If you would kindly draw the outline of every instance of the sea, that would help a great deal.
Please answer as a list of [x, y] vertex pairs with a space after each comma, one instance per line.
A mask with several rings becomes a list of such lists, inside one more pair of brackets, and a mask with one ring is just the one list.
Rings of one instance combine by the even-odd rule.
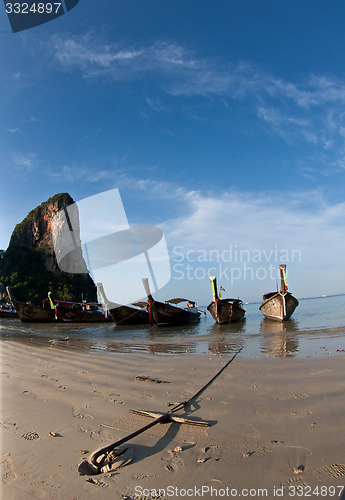
[[299, 299], [299, 305], [291, 318], [283, 323], [265, 319], [259, 309], [260, 303], [250, 303], [245, 305], [246, 312], [245, 319], [238, 323], [217, 325], [204, 306], [199, 308], [203, 311], [199, 323], [194, 325], [180, 326], [117, 326], [113, 323], [97, 324], [39, 324], [23, 323], [18, 319], [0, 319], [0, 340], [34, 345], [39, 347], [66, 350], [82, 350], [91, 353], [126, 354], [147, 353], [160, 356], [193, 355], [211, 356], [216, 355], [231, 355], [242, 347], [241, 356], [259, 358], [272, 356], [295, 358], [337, 356], [345, 353], [345, 295], [332, 296], [303, 299]]

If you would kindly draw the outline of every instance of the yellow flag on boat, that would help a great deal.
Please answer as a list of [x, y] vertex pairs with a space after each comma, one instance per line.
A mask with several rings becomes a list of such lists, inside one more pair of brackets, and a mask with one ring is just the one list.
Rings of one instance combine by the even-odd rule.
[[48, 292], [48, 296], [50, 303], [51, 309], [55, 309], [55, 307], [52, 299], [51, 296], [52, 293], [50, 292]]
[[210, 280], [212, 285], [213, 299], [214, 303], [216, 301], [218, 297], [217, 294], [217, 289], [216, 291], [217, 286], [216, 281], [216, 277], [214, 276], [210, 276]]

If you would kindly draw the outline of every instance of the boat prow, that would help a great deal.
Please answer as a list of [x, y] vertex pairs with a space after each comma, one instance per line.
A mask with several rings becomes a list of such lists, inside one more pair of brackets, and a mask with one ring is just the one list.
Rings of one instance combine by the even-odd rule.
[[263, 301], [259, 308], [265, 317], [266, 319], [270, 319], [279, 321], [283, 321], [289, 319], [300, 302], [290, 293], [282, 294], [279, 292], [274, 293], [270, 294], [269, 293], [270, 297]]

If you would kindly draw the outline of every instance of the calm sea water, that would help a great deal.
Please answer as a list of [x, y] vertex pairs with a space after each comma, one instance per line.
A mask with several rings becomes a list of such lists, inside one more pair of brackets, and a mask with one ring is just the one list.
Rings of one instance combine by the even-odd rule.
[[147, 352], [158, 355], [207, 355], [233, 353], [240, 347], [245, 347], [241, 354], [250, 357], [278, 356], [303, 357], [310, 357], [337, 355], [345, 352], [345, 295], [301, 300], [291, 319], [283, 323], [264, 319], [258, 308], [260, 304], [247, 304], [245, 321], [228, 325], [216, 325], [208, 312], [202, 316], [199, 324], [190, 326], [172, 327], [144, 327], [116, 326], [112, 323], [104, 324], [23, 324], [17, 319], [0, 319], [0, 339], [22, 342], [44, 347], [53, 346], [58, 349], [71, 349], [86, 350], [90, 352], [126, 353]]

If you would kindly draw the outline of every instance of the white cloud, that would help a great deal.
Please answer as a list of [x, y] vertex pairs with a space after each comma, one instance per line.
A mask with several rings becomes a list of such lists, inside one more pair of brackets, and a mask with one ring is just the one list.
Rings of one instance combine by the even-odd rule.
[[60, 168], [56, 168], [53, 170], [47, 169], [47, 172], [53, 180], [60, 180], [72, 184], [82, 182], [91, 183], [95, 183], [102, 180], [112, 179], [116, 173], [114, 171], [105, 169], [97, 169], [90, 167], [86, 167], [75, 165], [64, 165]]
[[39, 122], [40, 120], [40, 119], [34, 116], [31, 116], [27, 119], [23, 120], [23, 123], [29, 123], [33, 122], [31, 123]]
[[[345, 203], [332, 206], [325, 205], [325, 201], [320, 202], [320, 192], [303, 192], [298, 195], [286, 192], [260, 194], [242, 193], [222, 193], [206, 195], [196, 192], [190, 192], [185, 195], [185, 200], [188, 215], [167, 222], [166, 226], [173, 241], [182, 241], [188, 246], [206, 248], [214, 246], [219, 247], [232, 243], [248, 248], [271, 247], [277, 244], [290, 247], [309, 249], [311, 241], [319, 241], [320, 236], [330, 233], [334, 230], [340, 233], [339, 224], [345, 216]], [[345, 244], [345, 238], [340, 235]], [[312, 250], [317, 252], [317, 247]], [[305, 208], [311, 204], [311, 208]]]
[[[66, 70], [80, 70], [83, 76], [88, 78], [107, 77], [115, 81], [140, 79], [152, 75], [161, 76], [159, 83], [164, 90], [176, 96], [211, 95], [229, 96], [236, 99], [249, 97], [258, 102], [262, 99], [274, 100], [277, 105], [279, 101], [282, 106], [295, 106], [304, 111], [330, 104], [343, 105], [345, 101], [345, 82], [334, 77], [321, 75], [311, 75], [297, 82], [284, 80], [242, 61], [225, 62], [218, 58], [209, 59], [198, 55], [198, 53], [176, 42], [159, 40], [147, 46], [126, 46], [122, 43], [107, 42], [89, 33], [82, 36], [76, 36], [67, 33], [52, 35], [49, 44], [44, 44], [44, 49]], [[169, 75], [168, 79], [163, 77]]]
[[[345, 219], [345, 202], [331, 203], [326, 199], [322, 190], [298, 191], [270, 191], [258, 193], [232, 191], [204, 192], [182, 188], [167, 181], [157, 181], [147, 178], [135, 178], [125, 173], [119, 180], [119, 188], [140, 192], [143, 197], [149, 198], [152, 205], [158, 207], [169, 201], [180, 215], [174, 215], [160, 224], [165, 230], [172, 245], [183, 243], [188, 248], [219, 248], [230, 243], [249, 248], [267, 248], [278, 244], [289, 248], [294, 247], [315, 255], [325, 255], [325, 248], [332, 252], [343, 254], [342, 250], [345, 246], [345, 234], [343, 230]], [[337, 234], [337, 244], [334, 248], [334, 238]], [[162, 214], [167, 212], [162, 208]], [[181, 213], [178, 207], [183, 207]]]
[[194, 64], [189, 52], [182, 47], [173, 43], [157, 42], [148, 47], [135, 48], [123, 47], [119, 44], [107, 43], [97, 40], [91, 35], [87, 34], [83, 37], [75, 37], [59, 35], [54, 35], [49, 46], [50, 52], [63, 68], [70, 70], [79, 69], [85, 78], [104, 77], [109, 77], [115, 81], [120, 80], [132, 80], [152, 71], [162, 71], [169, 72], [185, 68], [193, 68]]
[[[279, 78], [247, 63], [241, 62], [228, 62], [200, 57], [197, 53], [175, 42], [158, 41], [148, 46], [127, 47], [122, 44], [107, 43], [90, 34], [80, 37], [59, 34], [52, 37], [49, 49], [55, 60], [66, 70], [79, 70], [85, 78], [104, 78], [116, 81], [132, 81], [155, 76], [155, 84], [163, 91], [173, 96], [193, 96], [224, 97], [251, 102], [253, 113], [268, 126], [273, 133], [277, 134], [290, 144], [303, 140], [339, 157], [345, 149], [345, 139], [344, 135], [345, 123], [344, 105], [345, 101], [345, 82], [331, 76], [317, 75], [306, 76], [303, 80], [293, 82]], [[157, 111], [167, 110], [159, 98], [154, 100], [146, 97], [147, 104]]]
[[154, 111], [158, 113], [167, 111], [167, 107], [162, 104], [161, 100], [157, 97], [153, 99], [153, 98], [146, 97], [146, 102], [150, 108]]
[[[195, 268], [208, 270], [218, 266], [229, 270], [234, 267], [243, 271], [245, 265], [255, 270], [260, 267], [268, 272], [269, 264], [276, 272], [282, 256], [291, 272], [293, 288], [298, 296], [313, 296], [324, 293], [338, 293], [343, 291], [345, 260], [343, 249], [345, 245], [345, 235], [343, 229], [345, 221], [345, 202], [335, 203], [328, 202], [321, 190], [293, 192], [285, 191], [260, 193], [232, 192], [207, 193], [198, 191], [188, 191], [168, 183], [154, 182], [149, 179], [133, 180], [126, 176], [122, 189], [126, 186], [136, 189], [147, 199], [146, 205], [154, 213], [160, 212], [161, 227], [164, 231], [171, 255], [173, 268], [178, 263], [178, 273], [184, 272], [188, 287], [194, 289], [196, 298], [200, 293], [201, 281], [195, 278], [192, 284], [185, 273], [189, 265], [192, 278]], [[245, 294], [248, 300], [258, 299], [263, 292], [276, 285], [268, 274], [266, 281], [242, 279], [233, 284], [240, 294]], [[232, 249], [232, 262], [222, 262], [216, 256]], [[172, 208], [171, 217], [162, 220], [168, 206]], [[224, 283], [231, 280], [226, 272], [221, 279]], [[262, 261], [254, 261], [253, 256], [262, 255]], [[172, 285], [177, 289], [181, 282], [173, 280]], [[173, 278], [177, 275], [173, 270]]]
[[30, 173], [37, 168], [38, 165], [37, 160], [37, 154], [32, 152], [24, 154], [22, 153], [16, 152], [12, 154], [12, 162], [16, 170], [23, 174], [28, 174]]

